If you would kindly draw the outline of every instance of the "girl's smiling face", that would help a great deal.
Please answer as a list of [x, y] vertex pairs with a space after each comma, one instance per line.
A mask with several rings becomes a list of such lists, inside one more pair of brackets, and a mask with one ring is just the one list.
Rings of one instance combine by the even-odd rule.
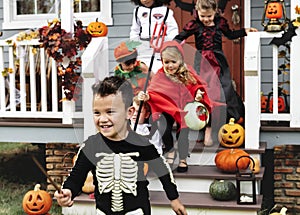
[[155, 0], [140, 0], [142, 5], [148, 8], [149, 8], [153, 5]]
[[171, 59], [164, 57], [166, 58], [162, 58], [163, 67], [165, 72], [167, 72], [167, 73], [172, 75], [176, 73], [179, 68], [181, 64], [181, 60], [177, 59], [173, 58], [175, 59]]
[[128, 134], [127, 124], [128, 126], [128, 120], [132, 115], [134, 111], [133, 106], [126, 109], [122, 97], [121, 93], [116, 93], [118, 94], [113, 94], [103, 97], [99, 95], [95, 95], [93, 101], [93, 113], [94, 123], [98, 131], [104, 136], [111, 140], [116, 141], [122, 140], [126, 138]]
[[213, 21], [214, 21], [214, 16], [215, 18], [216, 11], [212, 9], [205, 9], [199, 8], [197, 11], [199, 19], [204, 25], [205, 26], [213, 26], [215, 25]]

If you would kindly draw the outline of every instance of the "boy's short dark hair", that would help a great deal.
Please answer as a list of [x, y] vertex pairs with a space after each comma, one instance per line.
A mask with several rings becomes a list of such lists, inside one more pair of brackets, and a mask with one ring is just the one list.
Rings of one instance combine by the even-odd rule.
[[111, 76], [105, 78], [101, 81], [96, 82], [92, 87], [93, 92], [93, 96], [98, 95], [102, 96], [100, 97], [105, 97], [114, 94], [118, 94], [116, 93], [121, 92], [123, 101], [125, 105], [126, 108], [130, 107], [132, 103], [133, 97], [133, 90], [131, 84], [124, 78], [117, 76]]

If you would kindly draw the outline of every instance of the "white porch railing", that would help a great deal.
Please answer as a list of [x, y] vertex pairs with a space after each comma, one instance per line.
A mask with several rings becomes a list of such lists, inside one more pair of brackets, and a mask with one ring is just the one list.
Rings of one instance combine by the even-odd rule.
[[[85, 107], [85, 103], [80, 102], [76, 102], [77, 109], [68, 108], [64, 102], [59, 102], [63, 99], [63, 94], [62, 90], [59, 86], [59, 77], [57, 73], [57, 69], [56, 62], [46, 54], [44, 48], [40, 48], [38, 39], [19, 41], [14, 41], [15, 37], [0, 41], [0, 69], [2, 76], [0, 73], [0, 118], [55, 118], [62, 119], [62, 124], [72, 124], [72, 118], [84, 118], [83, 110], [87, 110], [87, 113], [91, 113], [91, 106]], [[84, 95], [91, 95], [91, 84], [95, 82], [95, 77], [98, 79], [108, 75], [108, 41], [106, 37], [100, 38], [93, 38], [82, 57], [82, 74], [85, 74], [83, 83], [82, 91], [88, 93]], [[81, 99], [87, 101], [92, 97], [86, 98]], [[67, 110], [72, 110], [68, 113], [66, 113]]]
[[[261, 65], [263, 64], [262, 59], [262, 52], [261, 39], [271, 39], [275, 37], [281, 37], [281, 33], [271, 33], [263, 32], [249, 33], [245, 41], [245, 64], [244, 62], [245, 70], [245, 110], [246, 114], [245, 119], [245, 146], [248, 148], [259, 148], [259, 138], [261, 121], [285, 121], [289, 122], [290, 127], [299, 128], [300, 126], [300, 108], [296, 106], [300, 98], [299, 82], [300, 78], [300, 70], [299, 72], [300, 64], [299, 56], [300, 38], [300, 30], [296, 29], [298, 36], [294, 36], [290, 45], [290, 83], [289, 104], [290, 108], [288, 113], [282, 113], [278, 112], [278, 90], [273, 90], [273, 111], [269, 113], [261, 113], [261, 96], [262, 80]], [[267, 80], [272, 82], [272, 89], [278, 89], [278, 48], [276, 45], [272, 45], [272, 51], [271, 56], [272, 64], [272, 80]]]

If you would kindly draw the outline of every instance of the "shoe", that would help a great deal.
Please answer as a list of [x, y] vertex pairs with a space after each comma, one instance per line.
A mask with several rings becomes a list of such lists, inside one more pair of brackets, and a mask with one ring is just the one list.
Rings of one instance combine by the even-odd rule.
[[[177, 168], [177, 172], [182, 173], [189, 171], [188, 170], [188, 166], [186, 160], [180, 160], [180, 162], [178, 166]], [[184, 164], [183, 165], [185, 166], [179, 166], [180, 165]]]
[[170, 166], [172, 169], [175, 159], [176, 161], [177, 154], [174, 148], [173, 150], [171, 150], [167, 153], [166, 160], [167, 162]]

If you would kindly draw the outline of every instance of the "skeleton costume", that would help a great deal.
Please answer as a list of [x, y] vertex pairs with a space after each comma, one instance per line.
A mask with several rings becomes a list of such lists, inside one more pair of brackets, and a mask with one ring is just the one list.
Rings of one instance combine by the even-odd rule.
[[78, 157], [73, 168], [71, 173], [64, 183], [63, 187], [71, 190], [73, 199], [80, 193], [88, 172], [92, 170], [95, 188], [95, 197], [97, 214], [106, 215], [125, 215], [129, 214], [146, 215], [151, 215], [150, 208], [149, 195], [147, 187], [149, 183], [146, 178], [143, 171], [144, 163], [147, 162], [149, 166], [158, 176], [165, 190], [168, 199], [173, 200], [178, 198], [178, 194], [174, 178], [168, 165], [162, 156], [160, 156], [154, 146], [150, 143], [148, 139], [129, 130], [128, 138], [120, 141], [112, 141], [103, 136], [99, 133], [88, 138], [81, 147], [78, 153]]
[[[167, 27], [165, 41], [173, 39], [178, 33], [178, 26], [176, 21], [173, 15], [173, 11], [166, 6], [151, 7], [149, 8], [142, 6], [137, 6], [134, 10], [133, 17], [130, 34], [130, 40], [138, 40], [142, 42], [142, 45], [138, 47], [138, 52], [139, 54], [138, 59], [146, 63], [149, 68], [150, 61], [153, 51], [151, 47], [149, 42], [153, 34], [156, 23], [158, 23], [157, 25], [155, 37], [157, 37], [162, 24], [164, 20]], [[155, 56], [152, 68], [152, 71], [155, 73], [162, 66], [159, 53], [156, 53]]]

